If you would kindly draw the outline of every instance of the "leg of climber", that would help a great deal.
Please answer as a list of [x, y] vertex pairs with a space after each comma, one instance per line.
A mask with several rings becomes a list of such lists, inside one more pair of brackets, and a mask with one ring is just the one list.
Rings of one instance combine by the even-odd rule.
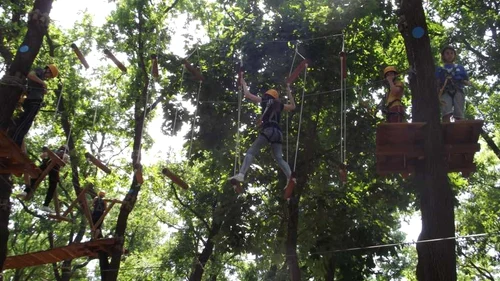
[[49, 181], [49, 187], [42, 207], [41, 210], [48, 212], [52, 212], [52, 211], [49, 207], [49, 205], [52, 200], [54, 196], [55, 191], [57, 187], [57, 183], [59, 182], [59, 167], [55, 166], [51, 171], [50, 170], [48, 175]]
[[42, 100], [30, 100], [28, 99], [24, 101], [23, 106], [24, 111], [20, 117], [15, 121], [15, 128], [13, 132], [11, 132], [11, 137], [16, 144], [21, 147], [24, 138], [27, 133], [32, 125], [35, 118], [41, 107]]
[[254, 158], [258, 155], [260, 151], [268, 142], [267, 138], [262, 134], [259, 134], [258, 138], [256, 139], [246, 153], [245, 157], [239, 171], [239, 173], [228, 179], [231, 180], [233, 179], [243, 183], [245, 175], [253, 161]]
[[453, 98], [453, 116], [455, 120], [456, 121], [460, 121], [464, 120], [465, 116], [465, 97], [464, 93], [462, 89], [458, 89], [455, 94]]
[[453, 113], [453, 98], [447, 93], [443, 93], [441, 97], [441, 106], [442, 122], [450, 122], [450, 119]]

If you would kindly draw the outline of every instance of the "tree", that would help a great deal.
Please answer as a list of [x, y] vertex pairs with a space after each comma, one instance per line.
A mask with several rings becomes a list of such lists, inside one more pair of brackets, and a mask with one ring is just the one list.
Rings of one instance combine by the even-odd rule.
[[[52, 0], [36, 0], [34, 4], [32, 12], [30, 13], [27, 32], [21, 45], [21, 49], [26, 51], [18, 51], [15, 56], [12, 63], [4, 76], [0, 85], [0, 130], [5, 130], [10, 126], [12, 113], [13, 113], [23, 89], [21, 86], [35, 59], [42, 44], [44, 36], [46, 35], [49, 23], [49, 15], [51, 8]], [[7, 253], [7, 244], [9, 233], [8, 229], [10, 210], [10, 195], [12, 191], [12, 183], [10, 174], [0, 174], [0, 251], [0, 266], [2, 269]]]
[[[412, 71], [410, 78], [410, 87], [412, 91], [412, 121], [417, 122], [427, 122], [424, 128], [425, 142], [425, 159], [417, 164], [415, 179], [419, 192], [420, 207], [422, 216], [422, 231], [418, 240], [423, 240], [450, 237], [455, 236], [454, 213], [454, 194], [448, 182], [444, 159], [441, 155], [443, 148], [443, 142], [441, 130], [438, 95], [436, 93], [437, 86], [434, 76], [434, 64], [427, 24], [421, 1], [413, 0], [400, 1], [401, 11], [399, 25], [400, 31], [405, 41], [406, 52]], [[417, 247], [418, 255], [417, 276], [418, 280], [456, 280], [456, 265], [455, 240], [446, 240], [433, 243], [419, 243]], [[425, 31], [422, 37], [412, 35], [414, 28], [421, 28]]]

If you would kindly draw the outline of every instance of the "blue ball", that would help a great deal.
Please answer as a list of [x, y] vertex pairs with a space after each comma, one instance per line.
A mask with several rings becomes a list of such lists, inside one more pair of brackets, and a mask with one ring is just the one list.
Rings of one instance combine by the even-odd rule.
[[423, 28], [421, 27], [414, 27], [412, 31], [412, 35], [413, 37], [418, 39], [422, 37], [423, 36], [425, 32]]
[[19, 50], [20, 52], [24, 53], [28, 51], [29, 49], [30, 48], [26, 45], [24, 45], [20, 47]]

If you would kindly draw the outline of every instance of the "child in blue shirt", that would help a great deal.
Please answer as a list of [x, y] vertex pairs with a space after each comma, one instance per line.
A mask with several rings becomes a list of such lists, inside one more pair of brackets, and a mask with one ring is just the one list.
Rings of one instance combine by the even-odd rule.
[[439, 97], [441, 102], [441, 106], [442, 122], [449, 122], [452, 115], [457, 122], [464, 119], [465, 104], [464, 85], [470, 85], [468, 74], [462, 65], [453, 64], [456, 58], [456, 50], [451, 46], [445, 46], [441, 52], [441, 57], [443, 62], [443, 66], [438, 67], [436, 71], [436, 77], [438, 80]]

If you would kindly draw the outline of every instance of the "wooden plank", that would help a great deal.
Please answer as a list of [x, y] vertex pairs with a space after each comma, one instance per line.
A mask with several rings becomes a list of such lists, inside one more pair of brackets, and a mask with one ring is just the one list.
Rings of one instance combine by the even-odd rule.
[[424, 149], [423, 145], [398, 144], [393, 144], [391, 145], [378, 145], [376, 149], [376, 155], [386, 156], [397, 155], [405, 155], [408, 157], [423, 157], [424, 155]]
[[97, 251], [111, 251], [112, 247], [115, 243], [115, 238], [106, 238], [97, 240], [89, 241], [82, 243], [75, 243], [62, 247], [54, 248], [49, 250], [8, 257], [5, 261], [3, 269], [14, 269], [53, 263], [77, 258], [97, 254]]
[[416, 123], [382, 123], [377, 126], [377, 132], [376, 141], [377, 145], [382, 144], [407, 144], [420, 143], [423, 138], [423, 134], [422, 129], [426, 123], [418, 122]]
[[22, 175], [23, 173], [27, 173], [33, 177], [37, 177], [42, 171], [30, 160], [26, 154], [22, 152], [20, 148], [13, 141], [4, 131], [0, 131], [0, 152], [1, 150], [0, 157], [4, 160], [3, 163], [6, 166], [15, 166], [15, 168], [11, 170], [7, 169], [3, 169], [3, 173], [12, 173], [18, 176]]
[[466, 144], [448, 144], [444, 145], [444, 153], [447, 154], [468, 154], [472, 153], [473, 154], [476, 152], [480, 151], [480, 144], [478, 143], [470, 143]]

